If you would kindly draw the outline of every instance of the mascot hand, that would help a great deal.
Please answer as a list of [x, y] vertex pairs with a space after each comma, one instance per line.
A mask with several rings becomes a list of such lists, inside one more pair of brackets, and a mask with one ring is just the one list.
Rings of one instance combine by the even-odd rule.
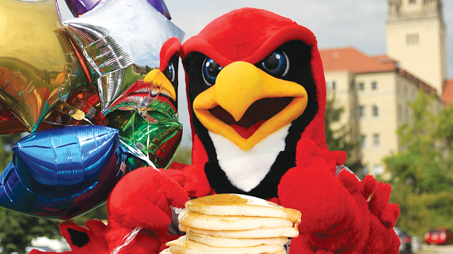
[[367, 254], [394, 253], [398, 253], [400, 241], [393, 228], [400, 214], [398, 205], [389, 203], [391, 190], [391, 186], [388, 184], [378, 183], [373, 176], [367, 175], [361, 182], [351, 173], [347, 171], [342, 171], [338, 177], [343, 184], [354, 198], [357, 204], [360, 208], [363, 215], [364, 221], [357, 243], [353, 246], [351, 246], [352, 250]]
[[355, 175], [344, 169], [337, 177], [334, 173], [336, 169], [334, 161], [330, 158], [325, 158], [325, 152], [313, 146], [307, 146], [314, 150], [305, 152], [304, 157], [297, 161], [296, 166], [288, 171], [283, 177], [279, 186], [279, 199], [283, 206], [299, 210], [302, 214], [299, 230], [300, 236], [292, 241], [290, 253], [336, 253], [340, 251], [344, 253], [397, 253], [399, 240], [394, 231], [393, 227], [399, 215], [398, 205], [389, 204], [390, 186], [377, 183], [373, 177], [367, 176], [363, 181], [359, 181]]
[[[148, 167], [137, 169], [129, 173], [119, 181], [111, 193], [107, 202], [108, 220], [108, 224], [106, 238], [111, 249], [123, 244], [122, 242], [124, 237], [137, 228], [143, 228], [140, 233], [130, 247], [134, 250], [134, 244], [138, 245], [138, 243], [148, 244], [147, 250], [150, 251], [153, 247], [160, 248], [159, 243], [163, 242], [167, 237], [169, 227], [172, 215], [171, 206], [179, 208], [183, 208], [186, 201], [190, 200], [183, 189], [175, 180], [158, 170]], [[137, 250], [142, 247], [136, 246]]]
[[[71, 221], [65, 221], [60, 224], [60, 232], [64, 237], [70, 246], [72, 251], [59, 252], [61, 254], [83, 254], [88, 253], [105, 254], [109, 253], [108, 247], [103, 235], [106, 227], [104, 223], [98, 220], [88, 220], [85, 224], [86, 227], [82, 227]], [[34, 249], [29, 253], [34, 254], [46, 253], [48, 254], [57, 252], [44, 252]]]
[[299, 166], [292, 168], [285, 174], [280, 182], [279, 189], [279, 196], [281, 204], [286, 207], [299, 210], [302, 214], [301, 222], [299, 226], [299, 237], [294, 239], [291, 245], [291, 253], [318, 253], [314, 251], [317, 250], [321, 251], [319, 253], [331, 253], [322, 251], [333, 251], [344, 249], [358, 241], [359, 233], [364, 223], [364, 216], [353, 197], [334, 174], [324, 159], [320, 157], [315, 157], [305, 166]]
[[[302, 166], [298, 166], [291, 169], [285, 174], [281, 180], [279, 187], [279, 197], [282, 205], [289, 208], [293, 208], [301, 211], [302, 215], [301, 222], [299, 228], [300, 238], [306, 235], [315, 237], [311, 240], [319, 240], [319, 245], [331, 244], [334, 246], [321, 246], [329, 250], [336, 250], [347, 241], [355, 239], [343, 239], [350, 237], [355, 238], [354, 234], [360, 229], [363, 222], [363, 217], [360, 212], [360, 210], [354, 199], [340, 181], [329, 168], [323, 159], [319, 157], [313, 159], [306, 167]], [[328, 242], [324, 241], [328, 238]]]
[[163, 172], [168, 175], [172, 178], [176, 180], [185, 190], [189, 197], [199, 197], [208, 195], [212, 193], [212, 189], [206, 176], [204, 169], [204, 165], [190, 165], [178, 166], [178, 164], [173, 163], [171, 167]]

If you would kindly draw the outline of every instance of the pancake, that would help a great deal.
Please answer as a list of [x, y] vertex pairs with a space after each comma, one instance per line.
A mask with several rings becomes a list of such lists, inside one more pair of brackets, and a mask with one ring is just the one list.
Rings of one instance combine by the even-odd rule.
[[[168, 248], [164, 250], [159, 253], [160, 254], [172, 254], [169, 248]], [[274, 253], [263, 253], [266, 254], [286, 254], [286, 251], [285, 250], [281, 250], [283, 251], [279, 251]]]
[[262, 217], [284, 218], [295, 223], [299, 221], [301, 216], [300, 212], [294, 209], [290, 209], [265, 200], [263, 199], [251, 196], [238, 194], [217, 194], [198, 198], [187, 202], [185, 205], [187, 211], [208, 215], [227, 216], [239, 216]]
[[288, 241], [288, 237], [280, 237], [258, 238], [231, 238], [208, 236], [191, 232], [185, 236], [191, 241], [206, 245], [213, 247], [250, 247], [262, 245], [284, 245]]
[[293, 222], [287, 219], [282, 218], [260, 217], [232, 216], [228, 216], [206, 215], [198, 213], [184, 211], [179, 214], [178, 220], [180, 224], [186, 227], [193, 228], [203, 229], [208, 230], [246, 230], [270, 227], [274, 228], [279, 227], [291, 227], [295, 224]]
[[246, 195], [230, 194], [217, 194], [191, 200], [185, 204], [186, 210], [178, 215], [179, 229], [187, 233], [186, 235], [167, 243], [168, 249], [160, 254], [285, 254], [284, 246], [288, 241], [288, 237], [295, 237], [299, 235], [298, 226], [300, 222], [301, 213], [296, 210], [287, 208], [262, 199]]
[[159, 253], [160, 254], [172, 254], [169, 248], [168, 248], [164, 250]]
[[214, 253], [219, 254], [254, 254], [273, 253], [277, 253], [285, 251], [283, 245], [262, 245], [250, 247], [225, 247], [221, 248], [213, 247], [195, 242], [187, 240], [184, 235], [176, 240], [168, 242], [167, 244], [170, 248], [171, 254], [210, 254]]
[[296, 237], [300, 235], [297, 229], [293, 227], [287, 227], [267, 228], [263, 228], [248, 230], [231, 230], [229, 231], [225, 230], [221, 231], [213, 230], [206, 230], [194, 228], [190, 228], [190, 230], [186, 227], [180, 224], [179, 229], [182, 231], [187, 232], [189, 231], [198, 234], [209, 236], [231, 238], [258, 238], [281, 237]]

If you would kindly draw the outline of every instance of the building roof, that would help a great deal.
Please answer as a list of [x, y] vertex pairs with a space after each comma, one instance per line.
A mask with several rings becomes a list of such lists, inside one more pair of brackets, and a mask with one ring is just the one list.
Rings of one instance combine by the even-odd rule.
[[320, 50], [320, 54], [323, 62], [324, 71], [338, 71], [345, 70], [351, 73], [355, 74], [359, 73], [380, 72], [392, 71], [396, 70], [396, 62], [387, 56], [385, 55], [373, 56], [371, 57], [352, 47], [347, 47], [343, 48], [337, 48]]
[[449, 79], [451, 80], [446, 80], [443, 87], [442, 97], [442, 101], [444, 101], [444, 103], [449, 104], [453, 102], [453, 79]]
[[[353, 47], [346, 47], [342, 48], [338, 48], [319, 50], [323, 64], [324, 72], [335, 71], [347, 71], [353, 74], [367, 73], [386, 72], [393, 71], [406, 78], [413, 81], [418, 87], [423, 89], [427, 94], [435, 94], [437, 90], [432, 87], [415, 76], [401, 68], [398, 69], [397, 62], [386, 55], [369, 56], [365, 54]], [[451, 96], [450, 100], [453, 102], [453, 79], [452, 84], [447, 88], [451, 90], [450, 94]]]

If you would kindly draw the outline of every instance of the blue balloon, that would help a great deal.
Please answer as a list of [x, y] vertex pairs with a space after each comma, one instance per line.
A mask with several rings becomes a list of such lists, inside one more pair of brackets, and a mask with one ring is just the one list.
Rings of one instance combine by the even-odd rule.
[[130, 168], [128, 151], [120, 144], [117, 129], [104, 126], [76, 126], [40, 131], [29, 135], [18, 142], [13, 148], [13, 158], [0, 176], [0, 205], [9, 209], [35, 216], [66, 220], [86, 212], [104, 203], [115, 185]]

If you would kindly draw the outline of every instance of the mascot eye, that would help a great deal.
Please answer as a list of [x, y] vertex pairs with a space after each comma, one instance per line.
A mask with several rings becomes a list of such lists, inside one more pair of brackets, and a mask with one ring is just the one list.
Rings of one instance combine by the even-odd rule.
[[202, 69], [203, 78], [205, 82], [208, 86], [214, 85], [217, 77], [220, 72], [223, 68], [217, 63], [213, 60], [207, 57], [203, 64]]
[[262, 68], [269, 73], [275, 76], [284, 76], [288, 73], [289, 67], [289, 61], [287, 55], [283, 52], [273, 52], [261, 62]]
[[175, 68], [173, 64], [174, 63], [170, 63], [165, 71], [165, 75], [166, 75], [170, 82], [174, 82], [176, 77]]

